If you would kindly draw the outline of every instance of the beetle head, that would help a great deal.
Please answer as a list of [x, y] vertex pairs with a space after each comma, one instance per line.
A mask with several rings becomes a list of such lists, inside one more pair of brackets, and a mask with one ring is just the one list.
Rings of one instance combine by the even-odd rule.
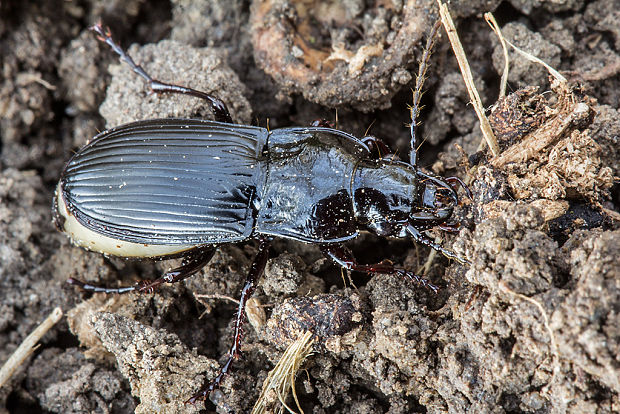
[[449, 220], [453, 212], [454, 208], [459, 203], [459, 199], [455, 189], [445, 180], [440, 178], [417, 171], [416, 174], [418, 178], [418, 201], [417, 205], [412, 211], [409, 218], [411, 226], [422, 228], [429, 228], [444, 223]]
[[420, 230], [430, 229], [435, 226], [446, 224], [452, 215], [454, 208], [459, 202], [457, 193], [447, 180], [427, 174], [415, 169], [409, 164], [388, 159], [370, 161], [366, 160], [359, 163], [355, 171], [352, 182], [354, 213], [359, 229], [367, 230], [380, 236], [406, 237], [408, 233], [407, 227], [412, 226]]

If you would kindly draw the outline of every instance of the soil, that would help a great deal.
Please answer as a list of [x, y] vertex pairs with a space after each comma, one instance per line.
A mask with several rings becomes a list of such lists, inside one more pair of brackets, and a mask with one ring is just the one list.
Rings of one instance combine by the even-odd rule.
[[[37, 2], [0, 2], [0, 200], [0, 365], [56, 306], [66, 314], [0, 390], [0, 413], [250, 412], [263, 382], [289, 342], [305, 330], [314, 330], [319, 343], [297, 377], [296, 394], [305, 413], [441, 413], [482, 412], [505, 413], [620, 413], [620, 190], [620, 5], [619, 1], [453, 0], [451, 7], [479, 90], [502, 149], [500, 157], [490, 158], [450, 47], [443, 34], [431, 58], [420, 128], [422, 167], [439, 175], [462, 177], [474, 194], [456, 212], [461, 232], [429, 231], [436, 240], [472, 262], [465, 266], [406, 240], [387, 240], [364, 234], [349, 245], [364, 264], [385, 259], [421, 274], [440, 287], [438, 294], [390, 275], [351, 274], [351, 280], [322, 256], [316, 246], [280, 239], [274, 243], [243, 340], [243, 357], [209, 400], [192, 406], [183, 403], [216, 373], [230, 345], [235, 305], [256, 249], [255, 242], [223, 246], [205, 269], [185, 282], [163, 287], [153, 294], [92, 295], [65, 284], [69, 277], [112, 287], [155, 277], [179, 261], [128, 261], [83, 251], [53, 228], [50, 202], [65, 161], [99, 131], [128, 121], [160, 117], [212, 117], [208, 104], [189, 96], [157, 96], [86, 28], [100, 20], [154, 78], [186, 85], [215, 95], [227, 102], [235, 122], [273, 127], [310, 124], [316, 118], [337, 119], [337, 127], [361, 138], [367, 131], [383, 139], [397, 154], [408, 154], [408, 105], [424, 41], [437, 14], [433, 1], [253, 2], [237, 0], [95, 2], [54, 0]], [[545, 69], [510, 50], [509, 96], [498, 100], [503, 57], [500, 44], [480, 15], [492, 10], [506, 38], [566, 75], [568, 84], [552, 80]]]

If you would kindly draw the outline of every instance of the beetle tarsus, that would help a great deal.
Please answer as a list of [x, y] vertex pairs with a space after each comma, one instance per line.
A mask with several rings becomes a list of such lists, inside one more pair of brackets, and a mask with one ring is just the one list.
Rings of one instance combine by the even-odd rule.
[[428, 238], [425, 234], [418, 230], [412, 225], [407, 226], [407, 231], [415, 241], [426, 246], [431, 248], [441, 253], [446, 257], [450, 259], [454, 260], [461, 264], [471, 265], [471, 263], [466, 259], [461, 257], [454, 252], [445, 248], [444, 247]]
[[70, 278], [66, 280], [68, 284], [75, 286], [85, 291], [96, 293], [117, 294], [121, 294], [131, 292], [136, 290], [138, 287], [134, 286], [115, 288], [110, 288], [102, 286], [98, 286], [89, 284], [74, 278]]
[[395, 273], [425, 288], [429, 289], [433, 291], [433, 293], [437, 294], [439, 290], [438, 286], [431, 283], [427, 280], [412, 272], [401, 269], [395, 269]]
[[155, 93], [178, 93], [196, 97], [207, 101], [211, 104], [211, 109], [216, 121], [227, 123], [233, 123], [232, 118], [225, 103], [220, 99], [203, 92], [190, 88], [178, 85], [162, 82], [151, 77], [140, 65], [136, 64], [132, 57], [117, 43], [113, 39], [109, 28], [104, 28], [100, 22], [90, 27], [90, 29], [97, 34], [97, 39], [108, 44], [111, 48], [123, 61], [129, 65], [134, 72], [146, 80], [149, 84], [150, 90]]
[[240, 357], [242, 336], [243, 336], [243, 327], [246, 317], [245, 309], [247, 302], [255, 291], [259, 277], [261, 276], [266, 265], [269, 254], [269, 249], [272, 238], [262, 237], [259, 240], [258, 252], [251, 266], [242, 291], [237, 311], [236, 316], [233, 338], [233, 343], [228, 353], [228, 357], [217, 376], [204, 388], [185, 402], [192, 405], [201, 400], [205, 400], [212, 391], [220, 387], [222, 380], [229, 372], [233, 362]]
[[140, 293], [152, 293], [161, 285], [165, 283], [171, 284], [179, 282], [194, 274], [205, 266], [211, 259], [215, 252], [215, 248], [196, 248], [189, 253], [183, 260], [182, 265], [167, 272], [161, 277], [154, 280], [146, 280], [140, 281], [132, 286], [113, 288], [91, 285], [77, 279], [69, 278], [66, 283], [79, 287], [82, 290], [96, 293], [117, 294], [122, 294], [136, 291]]
[[325, 256], [347, 270], [356, 271], [372, 274], [395, 274], [408, 279], [416, 283], [437, 293], [438, 287], [434, 285], [427, 280], [407, 270], [394, 267], [392, 263], [388, 261], [384, 261], [379, 263], [367, 265], [358, 264], [352, 253], [348, 248], [341, 244], [327, 244], [321, 246], [321, 250]]

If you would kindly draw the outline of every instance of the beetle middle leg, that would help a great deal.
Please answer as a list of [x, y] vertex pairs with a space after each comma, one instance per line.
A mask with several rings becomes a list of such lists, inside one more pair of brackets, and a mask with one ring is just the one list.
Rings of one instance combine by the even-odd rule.
[[156, 288], [165, 283], [177, 283], [191, 276], [204, 267], [211, 259], [215, 252], [216, 248], [198, 248], [189, 252], [183, 259], [181, 266], [165, 272], [163, 276], [154, 280], [147, 280], [141, 281], [132, 286], [113, 288], [91, 285], [79, 280], [72, 278], [67, 279], [67, 283], [77, 286], [83, 290], [97, 293], [116, 294], [121, 294], [136, 291], [142, 293], [152, 293]]
[[270, 244], [272, 239], [267, 237], [263, 237], [259, 239], [258, 252], [252, 264], [240, 297], [239, 303], [236, 316], [233, 339], [233, 343], [228, 353], [228, 357], [217, 376], [205, 387], [185, 402], [193, 404], [200, 400], [205, 400], [210, 393], [221, 385], [222, 380], [229, 371], [233, 361], [240, 357], [241, 343], [243, 333], [242, 329], [246, 318], [245, 310], [247, 302], [255, 291], [258, 280], [262, 274], [267, 262]]
[[147, 81], [152, 92], [157, 93], [175, 93], [189, 95], [205, 100], [209, 102], [216, 121], [227, 123], [233, 123], [230, 113], [225, 103], [221, 100], [206, 93], [190, 88], [174, 84], [162, 82], [151, 77], [140, 65], [136, 64], [129, 54], [118, 45], [113, 39], [109, 28], [104, 29], [101, 23], [98, 23], [89, 28], [96, 33], [99, 40], [109, 45], [116, 54], [118, 54], [122, 61], [128, 64], [134, 72], [143, 78]]
[[434, 285], [427, 280], [412, 272], [404, 269], [394, 267], [390, 262], [384, 262], [367, 265], [358, 264], [351, 251], [342, 244], [327, 244], [321, 246], [321, 250], [324, 255], [334, 261], [334, 262], [347, 270], [369, 273], [390, 274], [395, 274], [406, 278], [422, 286], [431, 289], [435, 294], [438, 290], [438, 287]]

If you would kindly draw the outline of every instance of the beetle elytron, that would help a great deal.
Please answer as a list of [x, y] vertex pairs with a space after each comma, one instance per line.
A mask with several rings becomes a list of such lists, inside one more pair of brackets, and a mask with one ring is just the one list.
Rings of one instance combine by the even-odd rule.
[[74, 155], [63, 170], [54, 199], [54, 216], [57, 227], [68, 234], [76, 245], [109, 255], [141, 258], [184, 257], [182, 265], [158, 279], [123, 288], [99, 288], [74, 279], [68, 281], [89, 291], [115, 293], [151, 291], [160, 284], [177, 282], [195, 273], [208, 263], [219, 245], [259, 239], [258, 251], [242, 292], [234, 330], [234, 339], [227, 361], [216, 378], [188, 402], [205, 398], [221, 381], [240, 352], [241, 330], [245, 314], [244, 309], [267, 262], [269, 245], [273, 237], [284, 237], [318, 245], [325, 255], [345, 269], [370, 273], [398, 274], [435, 290], [434, 286], [413, 273], [386, 262], [370, 265], [359, 265], [343, 243], [356, 237], [359, 231], [368, 231], [380, 236], [409, 237], [461, 262], [465, 261], [432, 241], [422, 232], [436, 226], [446, 229], [456, 228], [449, 220], [459, 199], [456, 192], [457, 178], [440, 179], [423, 172], [416, 167], [415, 122], [419, 98], [413, 100], [410, 163], [395, 160], [381, 141], [372, 137], [360, 139], [319, 122], [309, 127], [296, 127], [271, 130], [233, 124], [225, 103], [200, 91], [155, 81], [113, 41], [109, 31], [96, 24], [92, 29], [137, 73], [148, 81], [153, 91], [188, 94], [209, 101], [217, 122], [188, 119], [164, 119], [140, 121], [104, 131]]

